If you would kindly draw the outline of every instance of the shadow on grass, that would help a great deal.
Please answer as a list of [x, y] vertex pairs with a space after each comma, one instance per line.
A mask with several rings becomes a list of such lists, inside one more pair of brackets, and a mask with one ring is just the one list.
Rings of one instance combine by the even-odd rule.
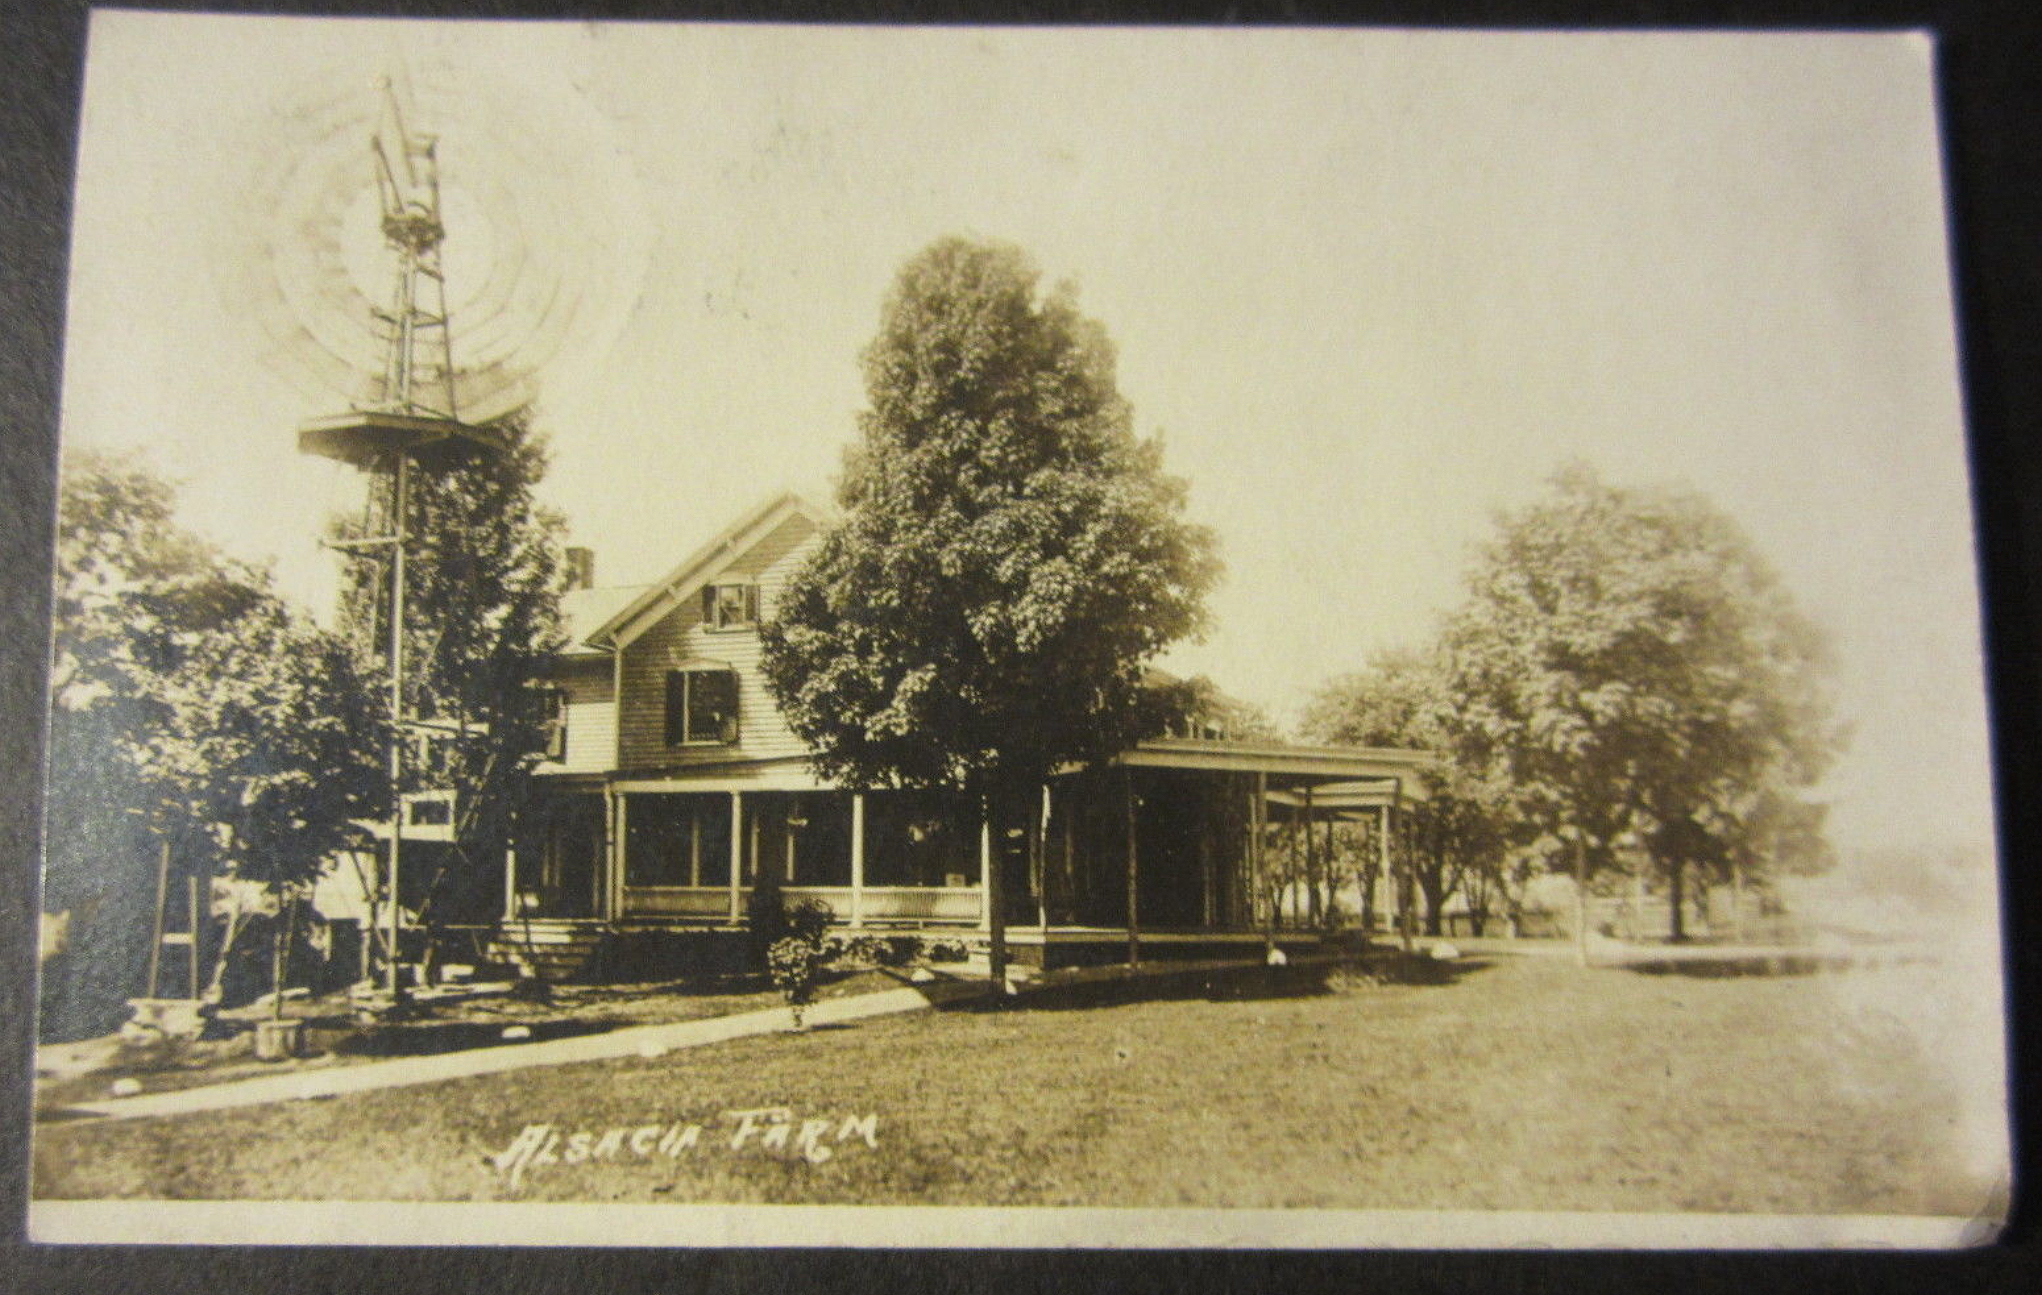
[[537, 1042], [609, 1032], [630, 1022], [611, 1021], [559, 1020], [535, 1022], [520, 1027], [530, 1032], [525, 1038], [505, 1039], [503, 1023], [457, 1021], [404, 1023], [345, 1033], [327, 1045], [332, 1052], [346, 1056], [395, 1057], [432, 1055], [511, 1043]]
[[1778, 977], [1843, 972], [1853, 969], [1853, 960], [1847, 957], [1790, 954], [1716, 957], [1652, 958], [1627, 959], [1610, 965], [1632, 972], [1650, 975], [1674, 975], [1692, 978]]
[[1314, 998], [1337, 995], [1365, 996], [1369, 992], [1396, 986], [1434, 987], [1450, 985], [1491, 965], [1489, 960], [1474, 957], [1440, 962], [1424, 956], [1389, 953], [1330, 964], [1287, 966], [1253, 966], [1207, 970], [1166, 971], [1131, 977], [1117, 977], [1038, 989], [1013, 997], [975, 997], [946, 1004], [944, 1009], [964, 1012], [1086, 1010], [1142, 1003], [1178, 1001], [1245, 1002]]

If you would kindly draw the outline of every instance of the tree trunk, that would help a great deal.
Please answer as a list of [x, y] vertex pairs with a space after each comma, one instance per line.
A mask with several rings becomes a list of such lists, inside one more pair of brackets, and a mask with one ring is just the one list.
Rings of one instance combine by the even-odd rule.
[[284, 956], [286, 925], [288, 920], [286, 902], [279, 895], [277, 907], [277, 919], [273, 927], [271, 956], [272, 972], [272, 997], [271, 1020], [281, 1019], [284, 987]]
[[1575, 932], [1576, 954], [1578, 964], [1584, 966], [1588, 965], [1587, 944], [1587, 919], [1586, 858], [1585, 841], [1577, 834], [1573, 842], [1575, 894]]
[[1741, 944], [1744, 938], [1744, 903], [1741, 864], [1734, 856], [1731, 861], [1731, 913], [1732, 939]]
[[1687, 938], [1685, 923], [1684, 868], [1682, 859], [1675, 857], [1668, 862], [1670, 911], [1669, 937], [1672, 943], [1683, 943]]

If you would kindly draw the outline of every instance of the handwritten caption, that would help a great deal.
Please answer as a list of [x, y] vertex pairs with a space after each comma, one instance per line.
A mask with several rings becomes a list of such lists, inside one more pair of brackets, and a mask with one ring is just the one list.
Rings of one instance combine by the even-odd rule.
[[793, 1108], [774, 1106], [721, 1111], [709, 1128], [700, 1122], [666, 1121], [592, 1129], [546, 1123], [525, 1124], [508, 1146], [486, 1159], [514, 1190], [522, 1186], [528, 1173], [550, 1166], [666, 1158], [674, 1161], [706, 1150], [781, 1158], [819, 1165], [856, 1146], [878, 1149], [877, 1114], [797, 1117]]

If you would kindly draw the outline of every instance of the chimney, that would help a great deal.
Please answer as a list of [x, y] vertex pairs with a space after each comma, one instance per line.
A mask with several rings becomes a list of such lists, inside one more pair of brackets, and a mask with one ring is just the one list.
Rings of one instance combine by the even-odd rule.
[[590, 547], [570, 546], [565, 549], [565, 562], [568, 574], [567, 588], [571, 591], [591, 589], [594, 585], [595, 555]]

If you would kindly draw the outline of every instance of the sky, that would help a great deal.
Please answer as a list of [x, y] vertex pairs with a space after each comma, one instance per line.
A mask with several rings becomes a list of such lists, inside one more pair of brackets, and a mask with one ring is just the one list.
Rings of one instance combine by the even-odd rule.
[[1991, 839], [1989, 776], [1972, 540], [1928, 39], [1914, 35], [900, 30], [291, 19], [97, 12], [93, 18], [80, 149], [63, 410], [66, 445], [139, 449], [183, 483], [183, 521], [236, 553], [273, 563], [284, 589], [322, 614], [331, 604], [336, 559], [316, 546], [324, 516], [359, 502], [358, 475], [294, 451], [297, 423], [345, 407], [333, 375], [367, 343], [366, 303], [382, 289], [365, 157], [379, 76], [392, 76], [441, 147], [456, 358], [500, 362], [532, 391], [555, 457], [545, 489], [610, 584], [653, 581], [756, 500], [789, 487], [825, 500], [863, 399], [856, 362], [900, 263], [936, 238], [957, 232], [1018, 243], [1052, 281], [1069, 280], [1118, 345], [1121, 389], [1190, 487], [1190, 514], [1218, 531], [1227, 568], [1209, 637], [1166, 658], [1287, 720], [1326, 678], [1428, 637], [1498, 509], [1530, 501], [1561, 462], [1582, 459], [1614, 483], [1690, 483], [1738, 520], [1837, 648], [1842, 712], [1856, 736], [1825, 790], [1842, 849], [1978, 847]]

